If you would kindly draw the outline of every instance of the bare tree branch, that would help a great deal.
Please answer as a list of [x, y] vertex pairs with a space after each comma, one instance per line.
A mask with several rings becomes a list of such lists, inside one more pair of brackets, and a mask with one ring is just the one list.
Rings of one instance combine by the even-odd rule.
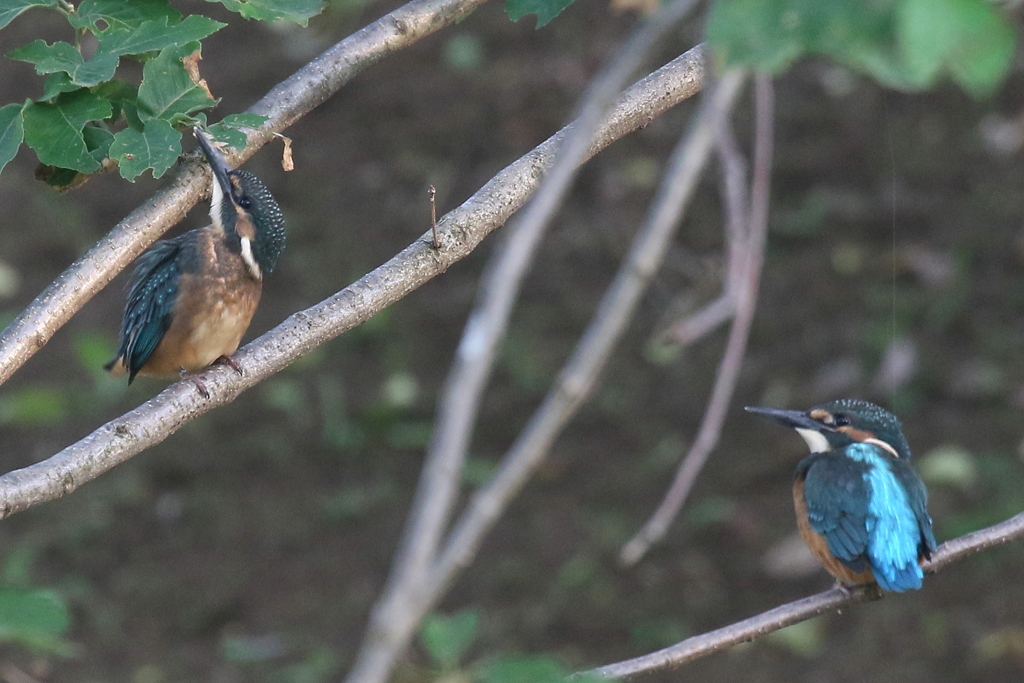
[[548, 225], [588, 151], [593, 133], [610, 105], [658, 39], [692, 9], [697, 0], [674, 0], [643, 22], [616, 57], [591, 83], [583, 97], [579, 113], [539, 191], [512, 227], [486, 270], [476, 304], [470, 314], [440, 399], [434, 431], [419, 484], [400, 547], [393, 562], [390, 576], [372, 612], [360, 651], [347, 680], [369, 683], [385, 680], [409, 638], [406, 613], [429, 574], [458, 493], [466, 455], [484, 388], [492, 373], [494, 362], [522, 283]]
[[[0, 518], [64, 495], [148, 447], [163, 440], [187, 422], [237, 397], [240, 393], [288, 365], [298, 357], [363, 322], [465, 257], [491, 232], [499, 227], [523, 205], [538, 184], [569, 129], [564, 129], [496, 175], [460, 207], [446, 215], [438, 226], [442, 245], [440, 250], [432, 249], [430, 237], [418, 240], [380, 267], [321, 303], [294, 314], [233, 356], [244, 371], [243, 377], [224, 367], [210, 368], [202, 377], [213, 398], [202, 399], [189, 382], [177, 382], [146, 403], [107, 424], [43, 462], [0, 476]], [[697, 46], [626, 90], [591, 140], [589, 156], [641, 126], [699, 90], [703, 71], [702, 50]]]
[[465, 514], [453, 531], [432, 575], [432, 582], [445, 586], [457, 570], [468, 562], [500, 512], [545, 455], [562, 428], [589, 395], [611, 352], [626, 326], [635, 307], [661, 262], [699, 178], [713, 139], [711, 122], [717, 112], [730, 109], [745, 76], [742, 72], [734, 71], [725, 74], [705, 101], [695, 123], [672, 155], [664, 181], [645, 221], [614, 281], [608, 289], [591, 323], [542, 404], [504, 458], [494, 478], [471, 498]]
[[729, 117], [723, 117], [717, 122], [716, 139], [716, 151], [720, 162], [722, 197], [725, 231], [726, 253], [721, 295], [695, 312], [684, 315], [657, 335], [656, 342], [661, 345], [672, 346], [684, 346], [702, 338], [733, 317], [736, 307], [735, 292], [744, 280], [745, 266], [745, 242], [748, 231], [746, 161], [736, 142]]
[[[208, 191], [209, 176], [204, 165], [194, 159], [176, 168], [168, 186], [157, 192], [152, 199], [132, 212], [46, 288], [0, 335], [0, 385], [35, 353], [87, 302], [160, 235], [184, 218], [189, 209]], [[355, 75], [390, 53], [407, 46], [462, 17], [486, 0], [414, 0], [341, 41], [281, 83], [248, 110], [269, 117], [260, 129], [250, 134], [247, 148], [242, 152], [228, 157], [236, 166], [251, 156], [278, 133], [323, 102]]]
[[[730, 285], [726, 284], [721, 295], [697, 311], [686, 315], [673, 323], [656, 337], [656, 341], [660, 344], [668, 346], [679, 346], [689, 344], [709, 334], [734, 316], [736, 308], [734, 293], [730, 290]], [[736, 278], [732, 272], [725, 272], [725, 280], [730, 281]]]
[[[441, 597], [459, 571], [471, 562], [484, 537], [545, 455], [562, 428], [589, 394], [613, 347], [628, 321], [631, 313], [661, 261], [686, 204], [695, 187], [712, 143], [711, 111], [730, 107], [743, 79], [742, 73], [734, 72], [725, 76], [710, 96], [706, 97], [695, 123], [674, 153], [666, 177], [646, 222], [576, 349], [541, 405], [505, 456], [492, 480], [473, 495], [426, 579], [408, 598], [402, 609], [391, 612], [387, 631], [372, 633], [372, 637], [385, 637], [389, 640], [376, 656], [383, 663], [399, 654], [410, 640], [419, 621]], [[358, 678], [359, 683], [369, 683], [380, 679]], [[378, 666], [376, 673], [386, 675], [386, 670]]]
[[[672, 669], [704, 656], [759, 637], [824, 613], [846, 606], [880, 598], [881, 594], [875, 586], [849, 588], [849, 595], [840, 589], [834, 589], [780, 606], [758, 615], [716, 630], [689, 638], [665, 649], [636, 658], [596, 668], [585, 673], [606, 678], [629, 678], [666, 669]], [[971, 554], [1024, 537], [1024, 512], [994, 526], [970, 533], [942, 544], [934, 554], [932, 560], [924, 565], [925, 571], [930, 574]]]
[[717, 444], [744, 357], [755, 310], [767, 232], [772, 150], [773, 110], [773, 96], [770, 79], [760, 76], [756, 81], [755, 96], [757, 114], [753, 176], [751, 192], [749, 222], [743, 247], [743, 279], [735, 287], [735, 315], [710, 399], [693, 444], [680, 466], [671, 487], [654, 515], [624, 547], [619, 560], [629, 567], [640, 560], [652, 544], [661, 540], [682, 506], [706, 460]]

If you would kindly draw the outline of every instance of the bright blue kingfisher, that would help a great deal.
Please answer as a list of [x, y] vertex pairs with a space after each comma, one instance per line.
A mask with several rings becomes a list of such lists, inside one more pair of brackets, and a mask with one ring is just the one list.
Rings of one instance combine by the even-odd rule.
[[805, 542], [824, 568], [844, 586], [875, 582], [885, 590], [899, 592], [922, 587], [923, 573], [919, 561], [929, 558], [937, 547], [928, 510], [926, 488], [910, 464], [910, 449], [897, 417], [873, 403], [843, 398], [805, 411], [750, 407], [745, 409], [795, 429], [809, 446], [811, 453], [797, 465], [793, 490], [798, 527]]
[[229, 355], [236, 351], [258, 305], [264, 274], [272, 271], [285, 245], [284, 219], [279, 206], [261, 181], [249, 171], [232, 170], [208, 137], [197, 128], [194, 133], [212, 170], [210, 225], [190, 231], [175, 238], [157, 241], [137, 262], [127, 296], [116, 357], [104, 366], [115, 376], [128, 375], [129, 385], [137, 375], [190, 377], [204, 397], [209, 395], [203, 383], [192, 374], [220, 361], [240, 371]]

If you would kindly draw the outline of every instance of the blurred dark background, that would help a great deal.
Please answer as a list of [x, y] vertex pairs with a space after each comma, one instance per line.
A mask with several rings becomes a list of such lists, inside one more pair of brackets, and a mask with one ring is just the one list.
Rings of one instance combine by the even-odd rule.
[[[803, 407], [843, 395], [877, 400], [898, 411], [929, 487], [940, 542], [1024, 510], [1024, 160], [1024, 66], [1020, 59], [997, 97], [977, 103], [949, 84], [927, 94], [897, 94], [824, 62], [804, 62], [777, 81], [777, 137], [768, 256], [750, 348], [723, 437], [668, 538], [632, 571], [616, 568], [616, 552], [653, 511], [701, 419], [725, 336], [724, 329], [681, 351], [656, 343], [667, 322], [717, 295], [723, 238], [715, 167], [710, 168], [670, 254], [597, 391], [443, 603], [444, 612], [476, 607], [483, 619], [469, 662], [502, 652], [545, 652], [578, 669], [637, 655], [831, 586], [795, 545], [789, 482], [805, 447], [795, 435], [742, 414], [743, 404]], [[74, 657], [49, 657], [20, 646], [1, 646], [2, 658], [41, 678], [62, 681], [321, 681], [341, 675], [350, 665], [372, 603], [384, 580], [418, 476], [437, 397], [486, 260], [501, 232], [464, 261], [388, 310], [69, 497], [0, 523], [0, 578], [15, 575], [58, 591], [72, 606]], [[540, 31], [528, 19], [512, 24], [495, 1], [458, 24], [374, 65], [293, 128], [296, 171], [281, 171], [279, 146], [269, 145], [245, 166], [262, 177], [287, 213], [289, 246], [267, 285], [247, 341], [376, 267], [429, 228], [428, 183], [437, 186], [440, 211], [455, 207], [495, 173], [561, 127], [589, 80], [628, 34], [636, 18], [609, 12], [604, 3], [578, 3]], [[1024, 675], [1024, 547], [1019, 543], [971, 557], [927, 579], [924, 590], [825, 616], [651, 680], [865, 681], [1020, 681]], [[693, 108], [686, 103], [603, 152], [583, 170], [532, 271], [483, 409], [466, 477], [467, 487], [485, 479], [536, 406], [594, 310], [641, 221], [663, 166]], [[115, 349], [125, 276], [97, 296], [0, 391], [1, 469], [7, 471], [41, 460], [158, 392], [163, 384], [142, 379], [128, 389], [99, 370]], [[6, 324], [50, 281], [163, 182], [146, 177], [131, 185], [110, 174], [62, 196], [33, 179], [35, 157], [24, 148], [0, 178], [0, 322]], [[175, 3], [230, 24], [205, 42], [202, 71], [221, 104], [211, 118], [243, 110], [316, 54], [400, 3], [336, 1], [306, 29], [246, 22], [210, 3]], [[0, 33], [0, 54], [38, 37], [69, 39], [45, 12], [30, 11]], [[27, 64], [4, 59], [0, 104], [37, 96], [42, 82]], [[700, 34], [693, 28], [674, 34], [648, 66], [653, 69], [692, 46]], [[419, 644], [399, 670], [401, 679], [425, 680], [431, 672]], [[738, 133], [749, 140], [750, 101], [739, 104]], [[203, 204], [175, 232], [206, 223]]]

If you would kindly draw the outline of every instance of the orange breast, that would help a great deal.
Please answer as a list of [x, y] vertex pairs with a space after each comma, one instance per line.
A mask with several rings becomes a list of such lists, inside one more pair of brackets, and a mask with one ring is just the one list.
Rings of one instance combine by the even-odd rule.
[[798, 527], [801, 536], [812, 553], [830, 574], [845, 585], [850, 586], [874, 582], [874, 577], [870, 567], [859, 573], [852, 570], [832, 555], [825, 538], [811, 528], [808, 518], [806, 500], [804, 496], [804, 479], [797, 479], [793, 486], [793, 497]]
[[180, 370], [196, 372], [205, 368], [218, 358], [236, 351], [257, 307], [261, 293], [261, 281], [251, 278], [239, 255], [231, 253], [212, 239], [212, 234], [204, 230], [200, 247], [204, 268], [200, 273], [183, 273], [179, 282], [178, 297], [175, 304], [172, 324], [139, 374], [165, 376], [177, 375]]

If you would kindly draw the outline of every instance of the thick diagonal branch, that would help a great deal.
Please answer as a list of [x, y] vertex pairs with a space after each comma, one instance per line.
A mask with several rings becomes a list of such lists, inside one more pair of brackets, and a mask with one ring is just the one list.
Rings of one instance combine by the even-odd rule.
[[[240, 350], [234, 357], [244, 371], [243, 377], [223, 367], [210, 369], [202, 377], [213, 398], [203, 400], [190, 382], [175, 384], [136, 409], [104, 425], [86, 437], [44, 461], [0, 476], [0, 518], [61, 496], [164, 439], [192, 419], [232, 400], [238, 395], [316, 347], [367, 320], [462, 259], [524, 204], [543, 176], [569, 129], [564, 129], [502, 171], [462, 205], [445, 216], [440, 223], [441, 248], [437, 251], [430, 246], [429, 232], [386, 263], [321, 303], [288, 317], [283, 323]], [[702, 48], [693, 48], [626, 90], [590, 140], [587, 157], [592, 156], [615, 140], [640, 127], [699, 90], [703, 71]]]

